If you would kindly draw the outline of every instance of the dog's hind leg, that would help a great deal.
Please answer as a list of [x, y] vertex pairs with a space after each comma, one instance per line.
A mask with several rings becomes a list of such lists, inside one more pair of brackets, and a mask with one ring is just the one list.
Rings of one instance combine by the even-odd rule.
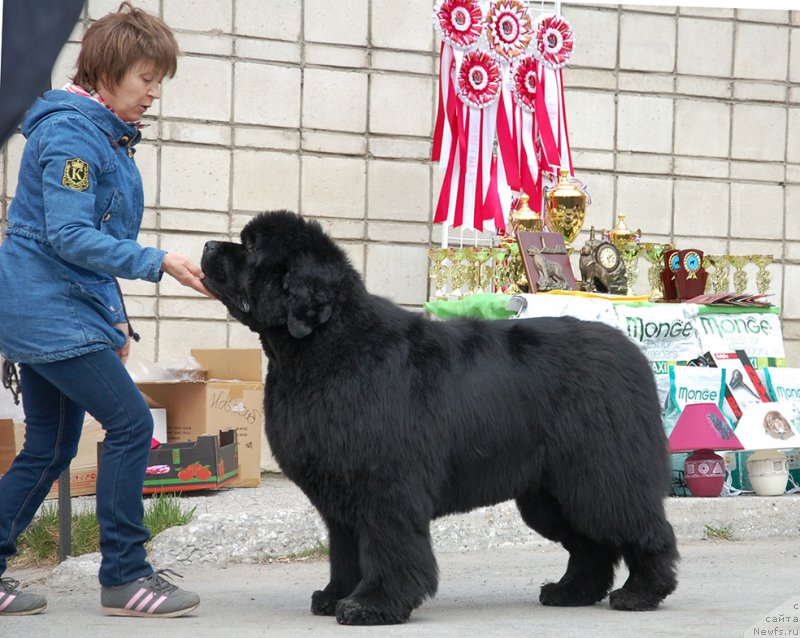
[[628, 566], [629, 576], [622, 588], [612, 591], [609, 597], [611, 607], [618, 610], [635, 611], [643, 611], [655, 609], [677, 586], [676, 565], [679, 559], [673, 529], [664, 516], [658, 517], [654, 514], [648, 535], [642, 537], [642, 543], [625, 545], [623, 549], [623, 556]]
[[361, 572], [359, 566], [359, 559], [358, 540], [353, 529], [349, 527], [326, 519], [329, 536], [330, 580], [324, 590], [315, 591], [312, 596], [311, 611], [316, 615], [334, 615], [338, 601], [352, 593], [361, 579]]
[[542, 585], [539, 600], [543, 605], [558, 606], [582, 606], [594, 604], [604, 599], [613, 584], [615, 567], [620, 557], [620, 551], [612, 545], [600, 543], [574, 530], [555, 499], [549, 492], [542, 490], [531, 490], [516, 499], [517, 505], [524, 522], [541, 535], [553, 541], [561, 543], [570, 555], [566, 572], [558, 582]]
[[336, 617], [339, 624], [356, 625], [378, 625], [403, 623], [408, 619], [412, 610], [420, 605], [424, 599], [435, 594], [438, 582], [438, 572], [431, 544], [428, 521], [418, 523], [411, 529], [407, 528], [413, 524], [403, 521], [396, 524], [384, 524], [377, 528], [366, 531], [359, 530], [359, 539], [362, 580], [351, 595], [339, 601], [336, 607]]

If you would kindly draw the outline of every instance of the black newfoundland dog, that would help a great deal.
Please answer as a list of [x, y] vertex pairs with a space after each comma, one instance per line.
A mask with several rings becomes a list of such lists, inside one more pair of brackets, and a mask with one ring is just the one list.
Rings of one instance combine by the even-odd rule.
[[670, 469], [654, 380], [647, 360], [622, 332], [602, 324], [564, 317], [498, 321], [465, 320], [433, 321], [369, 293], [344, 253], [317, 225], [285, 210], [258, 215], [241, 231], [242, 244], [208, 241], [201, 261], [206, 285], [239, 321], [258, 333], [269, 363], [265, 392], [266, 435], [282, 471], [303, 490], [328, 525], [330, 549], [330, 583], [312, 596], [312, 613], [335, 616], [342, 624], [365, 625], [400, 623], [437, 589], [437, 567], [428, 526], [433, 518], [515, 499], [523, 520], [536, 532], [565, 546], [570, 556], [564, 577], [541, 587], [541, 604], [563, 606], [592, 605], [608, 596], [617, 563], [623, 558], [630, 573], [624, 585], [610, 593], [610, 606], [622, 610], [652, 610], [675, 589], [677, 553], [673, 529], [665, 517], [663, 500], [669, 487]]

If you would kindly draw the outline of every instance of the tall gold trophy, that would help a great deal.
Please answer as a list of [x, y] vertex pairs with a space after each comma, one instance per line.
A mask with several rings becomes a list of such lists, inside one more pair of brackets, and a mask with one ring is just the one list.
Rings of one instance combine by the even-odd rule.
[[587, 211], [588, 199], [587, 193], [576, 185], [577, 180], [572, 180], [569, 175], [569, 171], [562, 168], [559, 172], [559, 181], [553, 189], [547, 190], [545, 197], [545, 207], [546, 211], [544, 223], [549, 231], [561, 233], [564, 237], [568, 252], [572, 254], [573, 250], [572, 243], [579, 233], [583, 225]]

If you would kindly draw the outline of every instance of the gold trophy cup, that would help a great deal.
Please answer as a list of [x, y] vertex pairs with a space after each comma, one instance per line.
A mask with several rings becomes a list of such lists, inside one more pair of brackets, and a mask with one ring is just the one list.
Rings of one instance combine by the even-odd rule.
[[625, 245], [632, 242], [639, 243], [641, 239], [641, 229], [633, 231], [626, 226], [624, 214], [618, 214], [618, 223], [612, 230], [608, 231], [603, 230], [602, 234], [604, 238], [616, 245], [618, 249], [622, 250]]
[[523, 192], [519, 196], [519, 207], [511, 211], [510, 216], [510, 224], [514, 232], [519, 231], [523, 231], [542, 232], [543, 228], [541, 215], [529, 207], [529, 195]]
[[555, 187], [546, 192], [545, 201], [546, 212], [545, 219], [545, 225], [549, 231], [561, 233], [564, 237], [567, 250], [571, 254], [573, 250], [572, 244], [582, 228], [587, 210], [588, 198], [587, 194], [576, 185], [574, 180], [570, 179], [568, 170], [560, 169], [559, 174], [559, 180]]

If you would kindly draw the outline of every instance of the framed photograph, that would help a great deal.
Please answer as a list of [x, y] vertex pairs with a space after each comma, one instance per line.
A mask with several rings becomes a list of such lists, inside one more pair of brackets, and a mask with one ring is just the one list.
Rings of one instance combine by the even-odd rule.
[[562, 233], [519, 231], [516, 235], [526, 275], [529, 285], [529, 292], [533, 293], [559, 289], [564, 290], [576, 290], [576, 282]]

